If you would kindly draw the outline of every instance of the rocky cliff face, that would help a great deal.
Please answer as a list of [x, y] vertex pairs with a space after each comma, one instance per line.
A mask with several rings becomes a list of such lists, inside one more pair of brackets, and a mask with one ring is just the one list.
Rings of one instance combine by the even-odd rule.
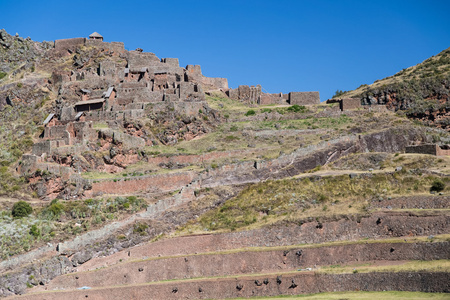
[[384, 86], [380, 88], [369, 89], [360, 95], [363, 104], [368, 105], [386, 105], [389, 109], [396, 110], [405, 110], [409, 118], [418, 119], [427, 125], [445, 129], [449, 129], [450, 123], [450, 109], [449, 105], [450, 91], [450, 76], [442, 77], [427, 78], [419, 80], [413, 80], [400, 83], [396, 83]]
[[14, 36], [9, 35], [3, 28], [0, 32], [0, 73], [8, 73], [19, 66], [23, 66], [24, 69], [30, 69], [36, 61], [42, 57], [46, 50], [53, 47], [53, 43], [49, 42], [34, 42], [28, 37], [25, 39], [21, 37], [17, 34]]
[[359, 97], [364, 105], [385, 105], [392, 110], [404, 110], [409, 117], [422, 121], [424, 124], [449, 130], [450, 128], [450, 111], [449, 107], [450, 89], [450, 49], [446, 49], [437, 55], [432, 57], [417, 65], [403, 70], [392, 76], [376, 81], [370, 85], [362, 85], [354, 91], [346, 92], [343, 97]]

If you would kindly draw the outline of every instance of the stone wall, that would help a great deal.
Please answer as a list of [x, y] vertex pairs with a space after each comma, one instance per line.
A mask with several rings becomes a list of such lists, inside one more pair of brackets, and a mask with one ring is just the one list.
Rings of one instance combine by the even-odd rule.
[[450, 155], [450, 149], [442, 149], [439, 145], [435, 144], [425, 144], [421, 145], [407, 146], [405, 150], [405, 153], [416, 153], [433, 155], [438, 156], [446, 156]]
[[100, 129], [98, 134], [99, 138], [107, 139], [111, 139], [114, 144], [119, 144], [122, 146], [122, 150], [137, 149], [141, 148], [145, 146], [145, 140], [139, 137], [134, 136], [115, 130], [108, 128], [106, 129]]
[[338, 103], [341, 111], [346, 111], [360, 108], [362, 107], [361, 102], [362, 101], [358, 98], [340, 98], [336, 99], [329, 99], [325, 102], [328, 104]]
[[254, 86], [241, 85], [236, 89], [230, 89], [226, 92], [228, 97], [234, 100], [242, 101], [243, 102], [247, 104], [255, 104], [260, 103], [261, 90], [261, 86], [260, 85]]
[[201, 66], [199, 65], [186, 65], [185, 81], [198, 83], [202, 85], [203, 86], [205, 90], [210, 91], [208, 90], [224, 89], [228, 89], [228, 82], [226, 78], [213, 78], [207, 77], [202, 75]]
[[228, 82], [226, 78], [215, 78], [203, 76], [201, 78], [199, 83], [203, 85], [205, 88], [205, 90], [215, 90], [220, 89], [224, 90], [228, 89]]
[[156, 56], [154, 53], [146, 52], [129, 51], [128, 54], [128, 67], [138, 68], [143, 67], [148, 67], [152, 62], [155, 63], [159, 63], [160, 61]]
[[98, 40], [86, 39], [85, 41], [85, 45], [87, 46], [91, 46], [100, 47], [106, 49], [110, 51], [120, 52], [124, 52], [125, 51], [124, 44], [123, 42], [105, 42]]
[[350, 110], [355, 109], [361, 108], [361, 100], [358, 98], [343, 98], [341, 102], [340, 103], [340, 107], [342, 111]]
[[127, 280], [136, 284], [141, 283], [175, 279], [180, 279], [221, 276], [237, 276], [250, 273], [257, 274], [278, 272], [317, 266], [344, 264], [355, 261], [362, 262], [386, 260], [392, 261], [411, 260], [427, 260], [446, 259], [450, 255], [449, 242], [428, 243], [381, 243], [359, 244], [350, 243], [346, 245], [314, 247], [301, 247], [278, 250], [242, 251], [234, 253], [209, 253], [205, 255], [193, 255], [129, 262], [125, 264], [117, 264], [106, 269], [80, 273], [68, 276], [59, 277], [50, 283], [49, 290], [74, 289], [80, 286], [100, 287], [105, 286], [114, 286], [123, 284], [124, 275], [127, 274]]
[[416, 153], [433, 155], [437, 155], [438, 150], [437, 150], [439, 146], [435, 144], [424, 144], [426, 145], [421, 145], [407, 146], [405, 150], [405, 153]]
[[32, 154], [37, 156], [41, 156], [42, 154], [47, 153], [47, 154], [51, 153], [51, 141], [42, 141], [38, 143], [34, 143], [32, 147]]
[[141, 177], [137, 177], [127, 181], [123, 179], [116, 181], [106, 181], [94, 182], [92, 185], [92, 192], [94, 195], [100, 193], [115, 194], [126, 195], [147, 192], [153, 192], [157, 193], [175, 191], [191, 183], [197, 175], [193, 172], [184, 172], [182, 173], [176, 173]]
[[56, 40], [55, 39], [54, 46], [56, 50], [69, 49], [73, 49], [78, 46], [83, 45], [85, 44], [86, 38], [72, 38], [68, 39], [64, 39]]
[[121, 287], [110, 287], [98, 289], [76, 290], [41, 293], [21, 296], [20, 299], [31, 299], [35, 300], [44, 299], [48, 300], [71, 299], [108, 299], [112, 300], [119, 299], [216, 299], [262, 297], [282, 295], [290, 295], [345, 291], [415, 291], [441, 293], [449, 292], [450, 273], [442, 272], [378, 272], [347, 274], [332, 274], [309, 272], [295, 272], [284, 274], [255, 275], [233, 278], [203, 279], [172, 282], [163, 282], [152, 284], [132, 285], [131, 281], [126, 280], [126, 274]]
[[59, 51], [71, 49], [75, 49], [76, 47], [84, 45], [88, 46], [92, 46], [101, 47], [111, 51], [124, 52], [124, 44], [121, 42], [113, 42], [109, 43], [98, 40], [92, 40], [85, 38], [71, 38], [69, 39], [65, 39], [55, 40], [54, 45], [55, 51]]
[[289, 97], [289, 95], [287, 94], [279, 93], [273, 94], [265, 93], [261, 93], [260, 100], [259, 104], [264, 105], [273, 104], [277, 104], [281, 105], [283, 104], [287, 104]]
[[[50, 139], [54, 142], [58, 142], [58, 144], [55, 144], [54, 147], [60, 147], [66, 145], [72, 145], [77, 143], [81, 143], [85, 141], [92, 141], [96, 139], [96, 131], [92, 127], [92, 122], [70, 122], [63, 125], [48, 126], [44, 128], [44, 139]], [[60, 142], [54, 140], [63, 140], [65, 144], [60, 144]]]
[[319, 92], [290, 92], [289, 95], [289, 103], [292, 105], [296, 105], [294, 104], [301, 105], [311, 105], [320, 104], [320, 97]]

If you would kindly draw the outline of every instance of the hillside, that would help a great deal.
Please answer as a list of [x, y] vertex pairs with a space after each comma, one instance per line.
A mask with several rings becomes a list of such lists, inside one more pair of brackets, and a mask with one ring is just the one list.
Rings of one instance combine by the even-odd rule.
[[[374, 292], [379, 298], [423, 296], [420, 292], [432, 293], [436, 297], [449, 292], [450, 226], [449, 204], [450, 136], [447, 130], [425, 126], [380, 105], [360, 105], [359, 101], [345, 100], [330, 104], [320, 103], [319, 92], [263, 93], [261, 85], [230, 88], [227, 79], [203, 77], [200, 65], [180, 66], [177, 58], [158, 58], [156, 54], [138, 49], [129, 52], [121, 42], [105, 42], [100, 35], [40, 43], [7, 34], [3, 29], [0, 33], [0, 73], [0, 180], [0, 296], [21, 299], [181, 299], [213, 299], [330, 293], [359, 291]], [[356, 298], [371, 294], [345, 294]]]
[[377, 104], [386, 105], [389, 109], [405, 111], [408, 117], [419, 120], [425, 124], [435, 127], [443, 128], [448, 130], [450, 122], [449, 114], [450, 64], [450, 47], [436, 55], [431, 57], [419, 64], [402, 70], [394, 75], [377, 81], [370, 85], [364, 84], [355, 90], [346, 92], [338, 97], [353, 97], [361, 99], [362, 103], [366, 105], [375, 105]]

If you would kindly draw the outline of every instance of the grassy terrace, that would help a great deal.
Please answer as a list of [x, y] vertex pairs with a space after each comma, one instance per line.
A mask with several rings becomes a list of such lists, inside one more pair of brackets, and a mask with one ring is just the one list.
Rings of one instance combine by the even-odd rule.
[[[208, 231], [222, 231], [255, 228], [281, 221], [298, 222], [306, 218], [317, 218], [354, 214], [369, 214], [369, 203], [371, 199], [389, 199], [393, 197], [405, 195], [428, 195], [432, 186], [436, 182], [442, 182], [444, 188], [449, 184], [450, 178], [433, 175], [423, 175], [419, 172], [408, 171], [404, 168], [401, 172], [389, 173], [376, 173], [351, 179], [348, 175], [329, 176], [316, 180], [308, 178], [295, 178], [279, 180], [271, 180], [247, 186], [235, 197], [202, 215], [196, 221], [191, 221], [184, 227], [180, 228], [179, 232], [187, 234]], [[212, 191], [205, 191], [205, 198], [213, 197]]]

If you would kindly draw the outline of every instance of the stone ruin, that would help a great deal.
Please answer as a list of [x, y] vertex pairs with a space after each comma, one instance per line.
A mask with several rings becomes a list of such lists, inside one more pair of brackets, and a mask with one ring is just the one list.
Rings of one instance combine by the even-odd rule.
[[420, 145], [415, 145], [407, 146], [405, 150], [405, 153], [412, 153], [427, 154], [437, 156], [446, 156], [450, 155], [450, 146], [448, 145], [443, 145], [441, 146], [437, 144], [422, 144]]
[[[261, 86], [246, 86], [242, 85], [235, 89], [229, 89], [227, 78], [212, 78], [204, 76], [199, 65], [188, 65], [184, 68], [179, 66], [178, 58], [158, 58], [154, 53], [144, 52], [139, 48], [134, 51], [124, 50], [124, 44], [119, 42], [104, 42], [101, 34], [95, 33], [88, 38], [74, 38], [55, 41], [52, 55], [58, 57], [74, 54], [74, 69], [53, 71], [51, 82], [59, 91], [56, 110], [48, 116], [44, 123], [45, 128], [40, 141], [33, 146], [32, 153], [24, 156], [21, 172], [25, 173], [39, 170], [47, 170], [57, 175], [71, 175], [66, 166], [61, 166], [52, 162], [52, 155], [78, 154], [89, 150], [89, 143], [97, 143], [100, 132], [93, 128], [93, 122], [118, 122], [143, 117], [148, 109], [156, 113], [169, 107], [183, 115], [196, 115], [206, 104], [205, 92], [220, 91], [230, 98], [250, 104], [285, 104], [312, 105], [320, 103], [319, 92], [291, 92], [287, 94], [271, 94], [262, 92]], [[93, 65], [86, 64], [91, 57], [83, 57], [83, 51], [92, 51], [97, 50], [103, 52], [103, 59]], [[131, 145], [124, 145], [130, 148], [145, 144], [142, 138], [133, 136], [129, 139], [122, 139]], [[120, 134], [116, 130], [113, 135]]]
[[350, 110], [357, 109], [362, 107], [361, 102], [362, 101], [358, 98], [338, 98], [336, 99], [329, 99], [325, 102], [328, 104], [338, 103], [341, 111], [345, 111]]
[[227, 89], [226, 94], [230, 99], [242, 101], [247, 104], [255, 104], [264, 105], [273, 104], [284, 105], [288, 104], [293, 105], [315, 105], [320, 104], [320, 97], [319, 92], [291, 92], [287, 94], [279, 93], [271, 94], [262, 92], [262, 88], [261, 85], [253, 86], [241, 85], [235, 89]]

